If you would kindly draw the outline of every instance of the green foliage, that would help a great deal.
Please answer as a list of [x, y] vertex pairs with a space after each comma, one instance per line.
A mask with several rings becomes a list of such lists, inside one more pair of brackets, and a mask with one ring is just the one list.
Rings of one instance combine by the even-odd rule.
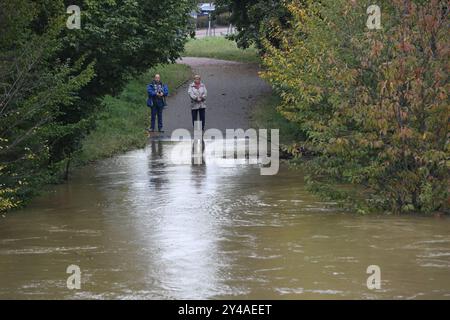
[[295, 146], [295, 143], [300, 140], [305, 140], [303, 133], [295, 123], [289, 121], [279, 113], [277, 109], [282, 103], [281, 99], [275, 94], [270, 94], [272, 95], [265, 96], [258, 100], [257, 104], [252, 108], [251, 119], [252, 127], [265, 129], [266, 128], [275, 128], [279, 129], [280, 141], [281, 147], [282, 149], [286, 148], [286, 151], [290, 151], [290, 154], [297, 152], [298, 146]]
[[260, 50], [265, 50], [260, 39], [269, 39], [274, 40], [273, 45], [276, 45], [277, 38], [271, 38], [271, 33], [274, 28], [286, 28], [289, 22], [289, 12], [284, 5], [287, 1], [283, 0], [274, 0], [270, 1], [264, 0], [217, 0], [217, 5], [220, 11], [227, 10], [231, 12], [230, 22], [236, 27], [237, 34], [230, 36], [229, 38], [236, 41], [239, 47], [246, 48], [254, 46]]
[[217, 59], [228, 60], [252, 63], [258, 63], [260, 60], [255, 48], [241, 49], [238, 48], [235, 42], [228, 40], [223, 37], [208, 37], [200, 39], [191, 39], [187, 42], [185, 47], [184, 56], [199, 57], [204, 57]]
[[[382, 30], [368, 30], [365, 25], [367, 1], [324, 0], [319, 2], [311, 1], [294, 1], [288, 5], [292, 20], [290, 29], [275, 28], [270, 36], [279, 39], [276, 47], [270, 39], [262, 39], [266, 52], [264, 63], [267, 69], [264, 76], [280, 94], [283, 100], [281, 113], [307, 134], [308, 141], [319, 155], [307, 162], [313, 189], [338, 199], [357, 203], [361, 211], [373, 208], [397, 212], [447, 210], [449, 170], [448, 122], [449, 118], [448, 97], [449, 86], [447, 73], [449, 57], [448, 36], [448, 15], [446, 1], [435, 0], [426, 2], [382, 1], [378, 3], [382, 9]], [[342, 183], [366, 187], [360, 196], [356, 196], [354, 189], [344, 190]]]
[[[22, 200], [34, 193], [36, 186], [51, 180], [50, 148], [55, 139], [74, 129], [60, 124], [55, 120], [62, 116], [64, 108], [73, 108], [77, 100], [76, 93], [94, 77], [93, 64], [87, 64], [84, 68], [80, 67], [84, 62], [82, 57], [73, 63], [59, 60], [57, 54], [60, 47], [57, 37], [62, 24], [62, 20], [52, 20], [42, 32], [37, 34], [29, 27], [38, 7], [27, 1], [2, 1], [0, 10], [6, 19], [0, 19], [0, 29], [7, 35], [1, 38], [0, 43], [0, 112], [0, 212], [20, 205]], [[13, 32], [17, 36], [10, 36]]]
[[[190, 28], [188, 14], [195, 2], [191, 0], [172, 0], [158, 1], [136, 0], [87, 0], [81, 1], [45, 0], [34, 1], [18, 0], [1, 0], [0, 5], [0, 27], [2, 35], [0, 39], [0, 119], [0, 211], [15, 207], [28, 198], [45, 183], [59, 180], [67, 170], [71, 154], [80, 148], [84, 136], [95, 124], [96, 115], [101, 111], [103, 97], [108, 94], [113, 95], [120, 93], [130, 77], [140, 74], [159, 63], [165, 63], [176, 60], [182, 51]], [[66, 6], [77, 3], [81, 8], [81, 30], [66, 29]]]
[[[80, 56], [86, 56], [86, 63], [95, 62], [95, 72], [96, 76], [80, 93], [80, 101], [76, 110], [68, 110], [69, 116], [61, 119], [67, 125], [87, 119], [87, 125], [94, 125], [91, 116], [96, 114], [101, 107], [101, 98], [107, 94], [114, 95], [119, 94], [131, 76], [137, 76], [156, 64], [174, 61], [179, 57], [190, 29], [188, 14], [195, 3], [191, 0], [174, 0], [158, 1], [136, 0], [85, 0], [80, 3], [82, 11], [81, 20], [82, 26], [81, 30], [65, 30], [62, 38], [64, 49], [61, 54], [65, 57], [73, 60]], [[74, 132], [55, 143], [52, 149], [52, 161], [57, 162], [63, 160], [71, 153], [79, 148], [83, 137], [83, 132]]]

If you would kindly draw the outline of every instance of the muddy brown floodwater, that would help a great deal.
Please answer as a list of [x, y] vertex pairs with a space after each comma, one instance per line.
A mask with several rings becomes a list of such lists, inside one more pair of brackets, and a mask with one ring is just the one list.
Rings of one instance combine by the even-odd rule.
[[[171, 164], [168, 158], [176, 143], [153, 140], [146, 149], [128, 153], [85, 168], [76, 173], [69, 184], [56, 187], [52, 193], [38, 199], [27, 209], [7, 215], [0, 223], [0, 298], [122, 298], [126, 299], [213, 298], [339, 299], [344, 298], [450, 298], [450, 224], [448, 220], [414, 217], [358, 216], [340, 213], [305, 191], [301, 172], [289, 170], [282, 166], [278, 176], [261, 176], [256, 165], [218, 166], [206, 159], [203, 165]], [[80, 265], [83, 285], [80, 290], [67, 290], [65, 269], [72, 264]], [[368, 265], [378, 265], [381, 269], [381, 290], [368, 290], [366, 284]]]
[[[319, 200], [305, 190], [302, 172], [290, 170], [283, 165], [276, 176], [262, 176], [257, 165], [243, 164], [232, 166], [219, 166], [213, 156], [207, 156], [201, 165], [172, 163], [171, 152], [181, 143], [151, 139], [146, 148], [104, 160], [76, 171], [69, 183], [54, 187], [51, 192], [35, 200], [25, 209], [11, 213], [0, 219], [0, 298], [51, 299], [59, 298], [88, 299], [236, 299], [313, 299], [364, 299], [387, 298], [400, 299], [427, 298], [450, 299], [450, 223], [448, 219], [390, 216], [359, 216], [341, 212], [328, 203]], [[265, 87], [255, 79], [252, 89], [233, 84], [234, 101], [246, 101], [251, 104], [255, 95]], [[232, 65], [221, 67], [212, 65], [202, 69], [212, 88], [225, 80], [220, 74], [233, 74]], [[166, 113], [184, 121], [189, 121], [182, 96], [174, 96]], [[69, 290], [66, 285], [68, 266], [75, 264], [81, 268], [81, 290]], [[378, 265], [381, 269], [381, 289], [369, 290], [366, 285], [368, 265]], [[214, 108], [227, 121], [231, 121], [225, 100], [209, 110], [210, 127], [224, 124], [217, 118], [211, 118]], [[239, 105], [234, 111], [242, 122], [249, 106]], [[215, 92], [211, 89], [211, 96], [227, 95], [231, 91]], [[244, 71], [251, 79], [251, 68]]]

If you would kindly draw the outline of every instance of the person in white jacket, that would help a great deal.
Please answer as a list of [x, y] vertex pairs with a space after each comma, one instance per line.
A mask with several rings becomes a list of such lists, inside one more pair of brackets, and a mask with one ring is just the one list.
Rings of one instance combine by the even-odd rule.
[[202, 123], [202, 130], [205, 131], [205, 117], [206, 103], [205, 103], [207, 95], [207, 90], [199, 75], [195, 75], [194, 80], [190, 85], [188, 91], [189, 96], [191, 100], [191, 110], [193, 126], [195, 121], [199, 118]]

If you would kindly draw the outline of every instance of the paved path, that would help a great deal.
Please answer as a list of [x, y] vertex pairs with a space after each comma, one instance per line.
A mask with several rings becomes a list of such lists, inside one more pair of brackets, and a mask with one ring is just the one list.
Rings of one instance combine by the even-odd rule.
[[[223, 131], [228, 128], [233, 129], [240, 128], [245, 129], [249, 127], [249, 112], [260, 96], [269, 94], [271, 90], [269, 85], [258, 77], [258, 66], [254, 64], [250, 64], [204, 58], [184, 58], [178, 62], [183, 63], [192, 67], [194, 73], [200, 74], [208, 90], [208, 94], [206, 116], [206, 129], [211, 128], [216, 128]], [[164, 112], [164, 122], [165, 136], [169, 137], [174, 129], [181, 128], [192, 129], [190, 100], [187, 94], [188, 86], [191, 82], [191, 80], [178, 89], [175, 95], [171, 96], [167, 99], [168, 106]]]

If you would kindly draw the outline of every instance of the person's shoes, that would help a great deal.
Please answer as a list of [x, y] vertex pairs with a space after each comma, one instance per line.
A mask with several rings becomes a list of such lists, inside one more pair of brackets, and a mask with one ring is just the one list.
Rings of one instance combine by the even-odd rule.
[[158, 132], [163, 133], [164, 133], [164, 130], [160, 129], [159, 128]]
[[147, 128], [148, 132], [154, 132], [154, 129], [150, 129], [152, 128], [148, 129]]

